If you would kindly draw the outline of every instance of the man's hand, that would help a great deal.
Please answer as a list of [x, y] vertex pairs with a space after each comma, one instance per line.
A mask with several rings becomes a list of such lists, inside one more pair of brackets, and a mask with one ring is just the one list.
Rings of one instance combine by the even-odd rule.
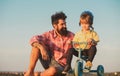
[[49, 56], [44, 44], [42, 42], [41, 44], [37, 42], [33, 43], [33, 46], [39, 49], [43, 59], [45, 60], [49, 60]]
[[41, 50], [41, 54], [43, 59], [45, 60], [49, 60], [49, 56], [46, 50]]

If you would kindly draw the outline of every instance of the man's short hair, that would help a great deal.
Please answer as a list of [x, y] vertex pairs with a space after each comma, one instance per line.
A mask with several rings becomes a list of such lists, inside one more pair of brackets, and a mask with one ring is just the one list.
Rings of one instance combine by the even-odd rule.
[[55, 24], [57, 24], [59, 19], [63, 19], [64, 20], [68, 17], [62, 12], [57, 12], [51, 16], [51, 19], [52, 25]]

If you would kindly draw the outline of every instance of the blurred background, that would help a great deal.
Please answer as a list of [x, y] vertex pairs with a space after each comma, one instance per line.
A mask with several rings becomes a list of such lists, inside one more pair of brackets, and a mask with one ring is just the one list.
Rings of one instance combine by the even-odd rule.
[[[111, 72], [120, 71], [120, 58], [119, 60], [120, 54], [120, 29], [119, 31], [120, 25], [120, 0], [101, 0], [97, 1], [85, 0], [74, 0], [76, 1], [71, 0], [67, 1], [68, 0], [59, 0], [61, 1], [53, 0], [43, 0], [45, 1], [39, 0], [0, 0], [0, 71], [25, 71], [28, 69], [30, 53], [31, 51], [31, 47], [29, 43], [30, 38], [35, 35], [44, 33], [45, 32], [52, 29], [53, 28], [51, 24], [51, 15], [57, 12], [62, 11], [67, 15], [67, 26], [69, 30], [75, 33], [79, 30], [80, 30], [80, 28], [78, 24], [80, 15], [83, 11], [88, 10], [92, 12], [93, 12], [94, 17], [94, 21], [93, 26], [98, 33], [100, 38], [100, 41], [97, 46], [98, 50], [94, 60], [92, 69], [96, 69], [99, 64], [103, 65], [105, 69], [105, 72]], [[37, 71], [42, 71], [44, 70], [41, 65], [39, 60], [35, 69]], [[74, 64], [76, 59], [74, 56], [72, 63], [72, 67], [74, 67]]]

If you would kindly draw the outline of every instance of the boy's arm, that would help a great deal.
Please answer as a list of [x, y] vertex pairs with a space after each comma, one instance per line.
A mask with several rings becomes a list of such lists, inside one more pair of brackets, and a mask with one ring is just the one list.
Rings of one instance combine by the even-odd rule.
[[87, 48], [90, 48], [92, 46], [96, 46], [97, 45], [97, 41], [95, 41], [95, 40], [90, 38], [90, 39], [87, 40], [88, 46], [87, 44]]

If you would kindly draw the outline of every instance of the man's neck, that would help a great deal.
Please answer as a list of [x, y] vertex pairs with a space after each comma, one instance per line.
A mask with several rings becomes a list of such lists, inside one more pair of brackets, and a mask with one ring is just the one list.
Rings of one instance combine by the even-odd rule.
[[62, 34], [58, 33], [58, 31], [54, 29], [56, 34], [60, 37], [65, 37], [65, 35], [60, 35]]

